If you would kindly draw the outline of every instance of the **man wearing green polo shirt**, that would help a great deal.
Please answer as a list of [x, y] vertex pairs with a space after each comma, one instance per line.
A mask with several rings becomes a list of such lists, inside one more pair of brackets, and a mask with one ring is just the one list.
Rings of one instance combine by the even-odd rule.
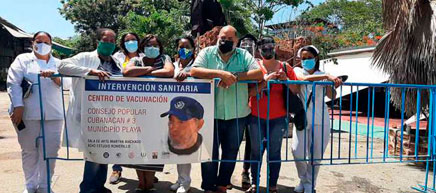
[[235, 162], [226, 162], [229, 160], [236, 160], [240, 144], [242, 140], [243, 129], [246, 124], [246, 118], [251, 112], [248, 103], [248, 85], [243, 83], [236, 83], [240, 80], [262, 80], [263, 75], [254, 58], [250, 53], [245, 50], [236, 47], [238, 39], [236, 29], [231, 26], [225, 26], [221, 30], [218, 36], [218, 42], [216, 46], [211, 46], [204, 49], [200, 52], [195, 61], [191, 70], [191, 76], [205, 79], [220, 78], [221, 80], [215, 91], [215, 121], [213, 151], [212, 160], [218, 160], [218, 149], [221, 144], [222, 152], [221, 160], [228, 160], [220, 163], [218, 170], [218, 162], [208, 162], [202, 164], [202, 187], [206, 193], [213, 192], [222, 193], [226, 192], [226, 186], [230, 183], [231, 177], [235, 167]]

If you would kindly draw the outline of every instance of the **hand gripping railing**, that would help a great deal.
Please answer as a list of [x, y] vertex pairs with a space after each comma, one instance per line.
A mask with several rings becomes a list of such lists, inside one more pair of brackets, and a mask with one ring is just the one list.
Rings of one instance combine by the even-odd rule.
[[[338, 95], [327, 103], [325, 96], [329, 89], [334, 92], [333, 83], [329, 82], [283, 81], [269, 81], [264, 91], [257, 90], [256, 99], [258, 107], [260, 98], [267, 96], [267, 102], [266, 134], [265, 139], [260, 138], [251, 140], [257, 140], [260, 145], [259, 152], [267, 151], [267, 179], [270, 179], [270, 163], [293, 162], [307, 162], [312, 168], [312, 179], [316, 179], [315, 168], [328, 165], [394, 163], [419, 162], [426, 163], [426, 176], [424, 184], [412, 188], [420, 192], [435, 191], [435, 179], [436, 132], [434, 128], [435, 122], [435, 100], [436, 86], [432, 85], [380, 84], [368, 83], [345, 83], [336, 89]], [[273, 85], [277, 84], [288, 85], [297, 85], [308, 90], [315, 88], [322, 87], [321, 93], [316, 89], [312, 90], [312, 113], [306, 115], [312, 120], [304, 133], [303, 148], [303, 159], [295, 159], [289, 152], [289, 138], [285, 137], [284, 159], [276, 160], [270, 160], [270, 125], [270, 113], [276, 109], [271, 109], [271, 93]], [[408, 142], [414, 142], [414, 155], [403, 155], [405, 138], [405, 110], [406, 92], [416, 91], [417, 99], [416, 120], [416, 130], [414, 140], [408, 138]], [[400, 114], [401, 126], [399, 138], [399, 155], [389, 155], [389, 148], [390, 142], [389, 137], [390, 125], [393, 110], [390, 104], [392, 89], [401, 89], [401, 108], [397, 110]], [[48, 157], [46, 153], [46, 144], [44, 128], [44, 110], [43, 100], [40, 98], [41, 118], [41, 136], [36, 139], [42, 140], [44, 160], [47, 166], [47, 185], [50, 193], [50, 170], [49, 166], [50, 160], [58, 160], [77, 161], [83, 159], [71, 158], [70, 156], [63, 83], [61, 85], [62, 91], [62, 104], [64, 115], [64, 130], [66, 138], [66, 157]], [[215, 157], [211, 162], [230, 163], [244, 162], [257, 163], [257, 191], [259, 191], [260, 167], [261, 160], [244, 160], [239, 157], [234, 160], [219, 159]], [[420, 131], [420, 126], [421, 109], [425, 109], [429, 122], [427, 131]], [[257, 86], [259, 82], [253, 81], [240, 81], [235, 85], [236, 89], [235, 95], [236, 99], [240, 94], [237, 88], [249, 84]], [[240, 121], [248, 121], [236, 118], [236, 139], [235, 143], [240, 144], [242, 139], [239, 126], [241, 125]], [[284, 136], [290, 132], [289, 124], [290, 114], [286, 113]], [[421, 108], [423, 92], [430, 100], [425, 102], [428, 107]], [[307, 92], [299, 94], [305, 105], [309, 97]], [[261, 119], [257, 118], [258, 133], [262, 133]], [[40, 82], [41, 77], [38, 75], [38, 91], [41, 98], [42, 93]], [[247, 101], [237, 100], [235, 105], [237, 117], [239, 118], [238, 103]], [[327, 111], [329, 113], [328, 120], [324, 116], [317, 118], [317, 113], [324, 115]], [[384, 97], [378, 97], [377, 92], [385, 89]], [[329, 129], [320, 131], [316, 128], [323, 128], [328, 121]], [[321, 132], [321, 140], [317, 141], [308, 139], [314, 139], [320, 134], [316, 132]], [[420, 147], [427, 147], [426, 153], [420, 153]], [[383, 101], [383, 110], [375, 101]], [[383, 119], [383, 125], [376, 124], [379, 119]], [[377, 117], [382, 109], [384, 117]], [[55, 75], [53, 77], [61, 77], [62, 83], [65, 76]], [[267, 180], [267, 192], [269, 192], [269, 180]], [[261, 109], [257, 108], [257, 114], [260, 115]], [[319, 104], [322, 112], [317, 112]], [[329, 143], [329, 145], [317, 145], [317, 143], [323, 144]], [[359, 116], [359, 113], [366, 114], [366, 116]], [[325, 132], [331, 133], [327, 138]], [[329, 104], [331, 108], [327, 108], [325, 104]], [[378, 147], [380, 142], [383, 147]], [[434, 171], [429, 171], [432, 166]], [[342, 134], [348, 131], [348, 135]], [[427, 136], [419, 134], [423, 132]], [[362, 144], [363, 149], [358, 148]], [[311, 189], [314, 190], [314, 182]], [[377, 153], [380, 149], [382, 154]], [[287, 108], [287, 113], [291, 109]], [[317, 122], [318, 118], [321, 124]], [[423, 140], [426, 136], [427, 140]]]

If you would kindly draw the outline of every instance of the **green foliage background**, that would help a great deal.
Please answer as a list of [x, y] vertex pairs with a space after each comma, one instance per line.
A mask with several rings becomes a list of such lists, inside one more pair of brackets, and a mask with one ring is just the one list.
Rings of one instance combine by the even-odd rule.
[[[338, 0], [327, 0], [319, 5], [315, 6], [308, 0], [218, 0], [221, 4], [228, 23], [236, 27], [240, 36], [250, 33], [258, 37], [266, 33], [264, 29], [265, 23], [273, 18], [274, 13], [286, 7], [298, 8], [302, 3], [310, 6], [298, 17], [297, 21], [311, 22], [317, 19], [322, 19], [330, 22], [338, 27], [334, 30], [314, 31], [313, 43], [326, 53], [334, 49], [346, 47], [364, 46], [376, 37], [380, 37], [385, 33], [382, 26], [382, 0], [362, 0], [358, 1]], [[178, 38], [190, 34], [190, 1], [166, 0], [61, 0], [63, 7], [58, 10], [68, 20], [72, 22], [78, 35], [66, 40], [57, 39], [58, 42], [74, 48], [76, 52], [95, 50], [97, 44], [95, 30], [101, 27], [111, 28], [118, 33], [118, 37], [127, 32], [135, 32], [141, 37], [149, 33], [158, 35], [164, 44], [166, 54], [172, 55], [176, 53], [174, 41]]]

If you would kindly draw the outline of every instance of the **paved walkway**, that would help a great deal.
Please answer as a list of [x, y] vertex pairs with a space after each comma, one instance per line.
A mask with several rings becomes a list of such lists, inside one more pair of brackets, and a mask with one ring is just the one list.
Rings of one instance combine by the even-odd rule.
[[[414, 165], [402, 164], [373, 164], [368, 165], [326, 166], [322, 166], [320, 173], [317, 192], [320, 193], [377, 193], [386, 192], [399, 193], [413, 192], [411, 187], [424, 181], [424, 172], [422, 167], [418, 167]], [[9, 102], [8, 95], [4, 92], [0, 94], [0, 169], [1, 175], [0, 192], [15, 193], [21, 193], [24, 186], [24, 181], [21, 166], [21, 156], [16, 134], [7, 115], [7, 109]], [[77, 193], [83, 172], [83, 161], [58, 161], [53, 182], [54, 191], [58, 193]], [[290, 193], [298, 182], [294, 162], [284, 163], [283, 162], [279, 180], [279, 185], [280, 192]], [[126, 169], [123, 173], [124, 179], [117, 185], [105, 185], [115, 193], [133, 192], [137, 184], [137, 180], [135, 171], [130, 169]], [[176, 181], [176, 169], [175, 165], [166, 165], [164, 171], [156, 175], [161, 181], [155, 185], [158, 193], [170, 193], [169, 188], [170, 184]], [[200, 164], [194, 164], [192, 173], [193, 183], [192, 193], [196, 193], [203, 192], [200, 190], [201, 178]], [[228, 193], [240, 193], [240, 175], [242, 168], [242, 164], [238, 163], [231, 182], [237, 186]], [[290, 153], [291, 138], [289, 141], [283, 143], [283, 158], [293, 159]], [[348, 146], [348, 135], [341, 135], [341, 146], [343, 150], [341, 154], [346, 154]], [[384, 144], [376, 139], [375, 144], [376, 149], [375, 154], [379, 154]], [[264, 164], [263, 167], [261, 185], [265, 187], [265, 178], [266, 168]], [[81, 158], [81, 154], [74, 150], [70, 150], [73, 158]], [[334, 133], [334, 148], [337, 148], [338, 142], [338, 133]], [[363, 147], [359, 146], [358, 156], [362, 156], [365, 152]], [[62, 147], [60, 155], [65, 157], [66, 149]], [[286, 155], [285, 147], [288, 147], [288, 155]], [[243, 152], [244, 144], [241, 147], [241, 153]], [[364, 139], [359, 139], [359, 144]], [[325, 155], [330, 155], [329, 150]]]

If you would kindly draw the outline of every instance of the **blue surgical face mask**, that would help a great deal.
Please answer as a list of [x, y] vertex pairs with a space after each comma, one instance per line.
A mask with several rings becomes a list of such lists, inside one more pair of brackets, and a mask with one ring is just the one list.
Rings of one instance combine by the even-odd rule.
[[314, 58], [310, 59], [308, 59], [302, 60], [302, 67], [307, 71], [312, 70], [315, 66], [316, 62]]
[[192, 57], [192, 51], [191, 49], [181, 48], [178, 53], [181, 59], [190, 59], [188, 58]]
[[144, 49], [144, 53], [147, 58], [152, 58], [152, 59], [156, 58], [160, 55], [160, 51], [159, 48], [154, 47], [152, 46], [148, 46], [150, 47], [145, 47]]
[[129, 40], [131, 41], [128, 41], [124, 43], [126, 50], [130, 53], [135, 53], [138, 49], [138, 41], [134, 40]]

